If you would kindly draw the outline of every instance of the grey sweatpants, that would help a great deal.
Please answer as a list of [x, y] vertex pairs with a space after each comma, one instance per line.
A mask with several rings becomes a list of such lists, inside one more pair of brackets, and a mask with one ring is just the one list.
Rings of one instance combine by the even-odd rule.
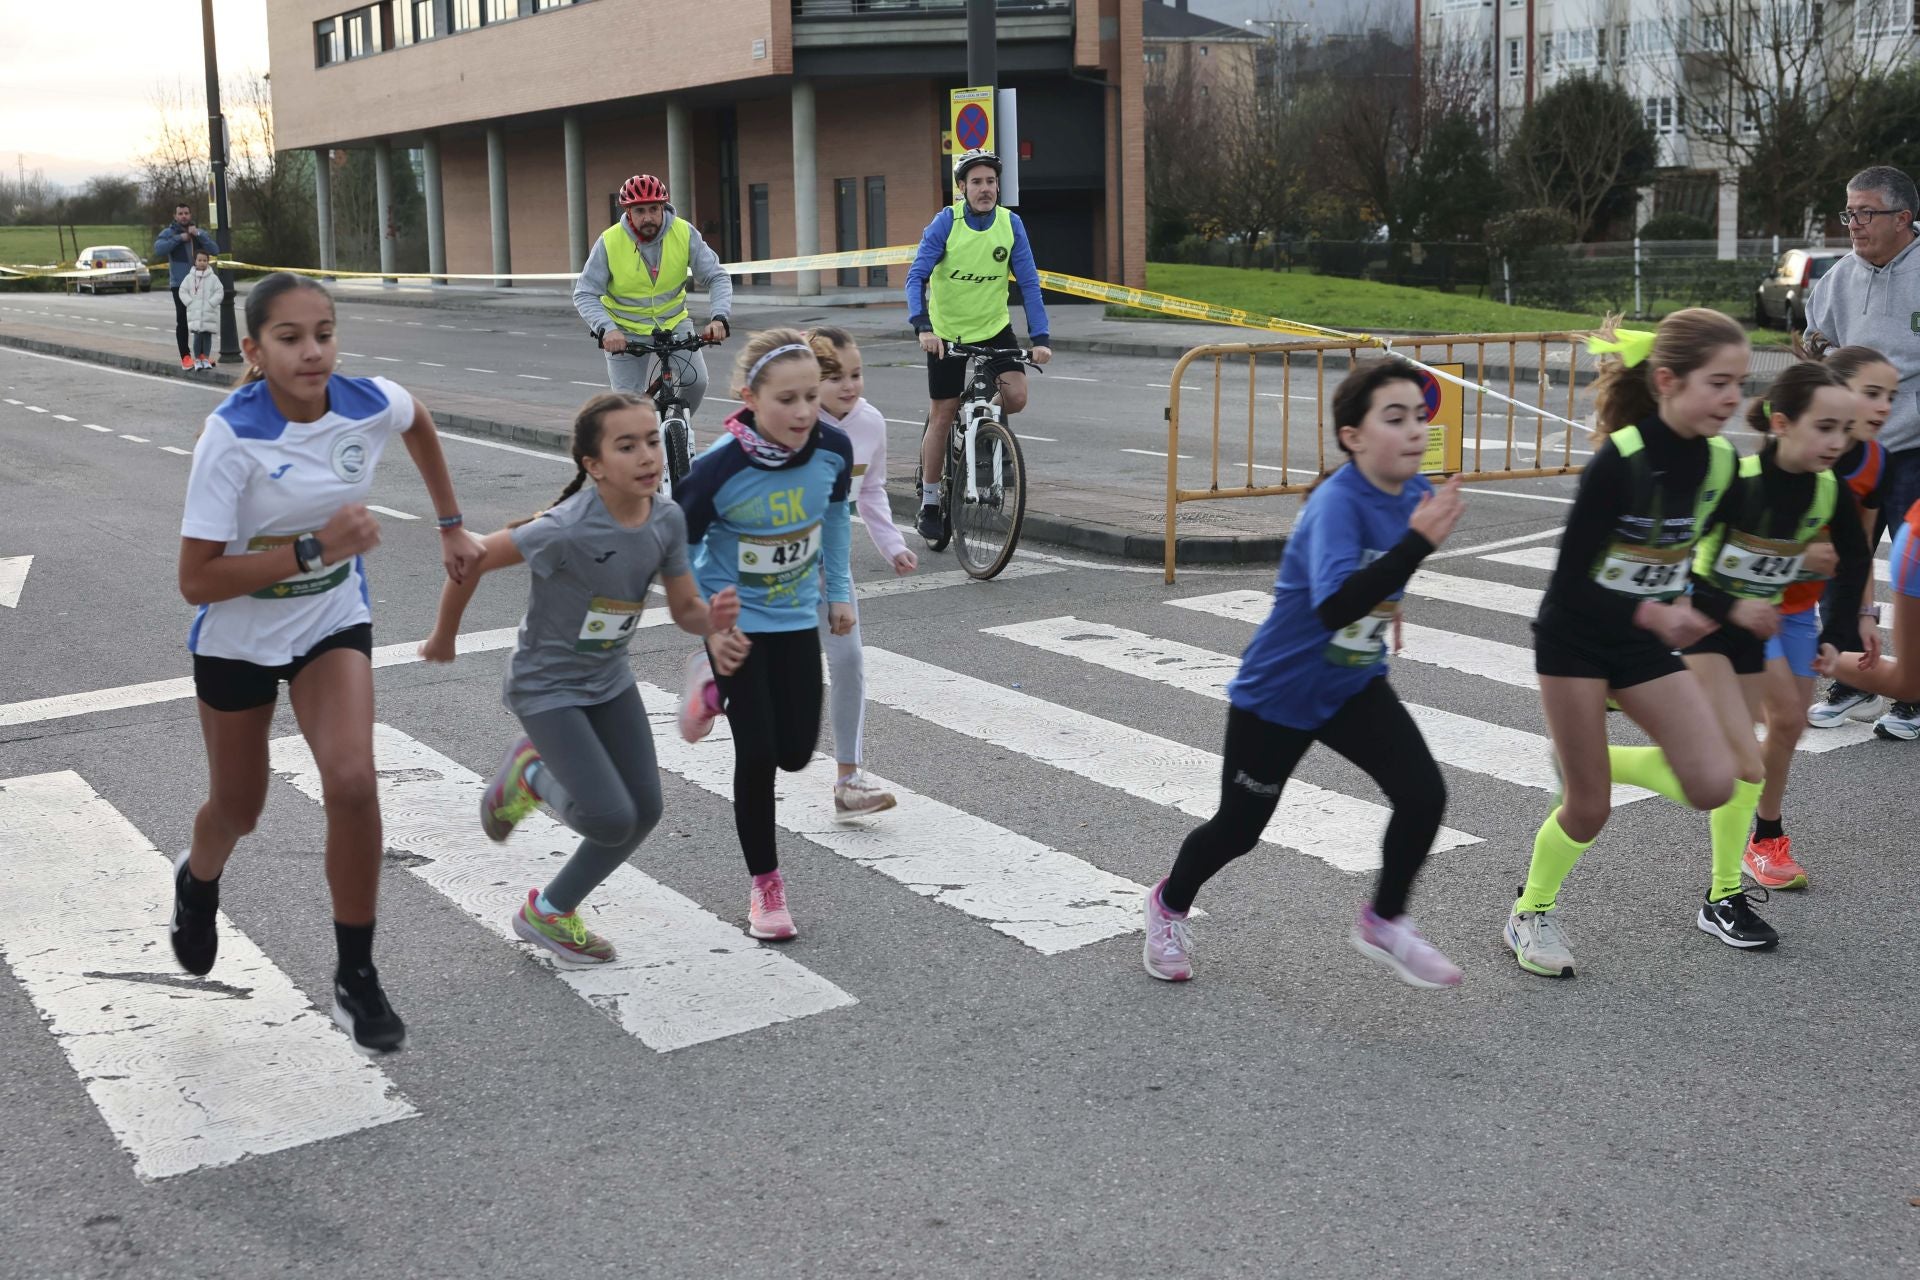
[[636, 688], [630, 686], [612, 701], [592, 706], [559, 708], [522, 717], [523, 728], [542, 758], [533, 789], [583, 841], [545, 889], [547, 900], [561, 913], [572, 911], [618, 868], [658, 822], [663, 806], [650, 724]]
[[819, 634], [828, 665], [830, 685], [828, 702], [837, 763], [856, 765], [862, 763], [864, 707], [864, 670], [857, 601], [855, 605], [855, 626], [844, 636], [832, 636], [828, 618], [828, 605], [823, 599], [819, 607]]
[[[625, 354], [605, 353], [611, 390], [644, 397], [659, 368], [659, 359], [637, 357]], [[702, 404], [709, 380], [703, 351], [696, 350], [689, 352], [676, 352], [672, 354], [679, 397], [687, 403], [690, 412], [697, 413]], [[690, 320], [673, 331], [675, 337], [684, 337], [694, 331]], [[692, 376], [689, 381], [686, 376], [690, 371]]]

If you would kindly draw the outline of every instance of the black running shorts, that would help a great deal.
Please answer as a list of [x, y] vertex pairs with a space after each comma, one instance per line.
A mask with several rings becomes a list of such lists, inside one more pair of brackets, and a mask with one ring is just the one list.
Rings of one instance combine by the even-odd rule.
[[338, 649], [351, 649], [371, 658], [372, 647], [371, 623], [360, 623], [329, 635], [285, 665], [267, 666], [241, 660], [195, 654], [192, 659], [197, 698], [218, 712], [241, 712], [272, 704], [277, 700], [278, 685], [283, 682], [290, 685], [307, 666], [324, 653]]

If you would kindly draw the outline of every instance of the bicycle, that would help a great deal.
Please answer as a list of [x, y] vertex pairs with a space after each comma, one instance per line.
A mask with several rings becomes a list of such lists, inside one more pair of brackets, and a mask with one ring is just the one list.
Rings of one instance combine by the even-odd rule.
[[683, 480], [691, 465], [694, 442], [691, 426], [691, 409], [677, 393], [680, 384], [693, 380], [691, 368], [676, 373], [674, 355], [719, 344], [695, 332], [676, 339], [662, 329], [644, 337], [628, 331], [624, 354], [638, 358], [658, 358], [659, 370], [645, 392], [653, 401], [659, 419], [666, 465], [659, 488], [661, 496], [672, 497], [675, 487]]
[[[947, 460], [940, 489], [941, 536], [924, 540], [931, 551], [940, 552], [952, 541], [961, 566], [972, 578], [992, 579], [1006, 567], [1017, 546], [1025, 508], [1024, 454], [997, 401], [997, 374], [1016, 366], [1040, 370], [1027, 349], [1002, 349], [949, 342], [946, 354], [968, 358], [967, 386], [950, 433]], [[916, 463], [913, 492], [920, 493], [922, 468]]]

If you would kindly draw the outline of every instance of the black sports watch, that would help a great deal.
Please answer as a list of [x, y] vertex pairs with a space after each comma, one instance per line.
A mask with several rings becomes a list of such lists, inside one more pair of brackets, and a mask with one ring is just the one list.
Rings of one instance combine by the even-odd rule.
[[324, 566], [324, 554], [322, 546], [316, 535], [308, 534], [297, 539], [293, 545], [296, 560], [301, 572], [310, 573]]

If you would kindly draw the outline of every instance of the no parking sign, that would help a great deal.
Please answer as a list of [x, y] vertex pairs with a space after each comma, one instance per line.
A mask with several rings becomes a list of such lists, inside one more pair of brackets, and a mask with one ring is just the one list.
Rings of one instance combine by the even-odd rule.
[[[1427, 451], [1422, 464], [1422, 474], [1433, 475], [1456, 473], [1462, 470], [1463, 408], [1462, 389], [1458, 383], [1444, 380], [1421, 368], [1419, 376], [1429, 427]], [[1464, 377], [1464, 364], [1432, 364], [1431, 369], [1459, 378]]]
[[950, 128], [956, 154], [974, 150], [994, 150], [994, 87], [986, 86], [950, 90]]

